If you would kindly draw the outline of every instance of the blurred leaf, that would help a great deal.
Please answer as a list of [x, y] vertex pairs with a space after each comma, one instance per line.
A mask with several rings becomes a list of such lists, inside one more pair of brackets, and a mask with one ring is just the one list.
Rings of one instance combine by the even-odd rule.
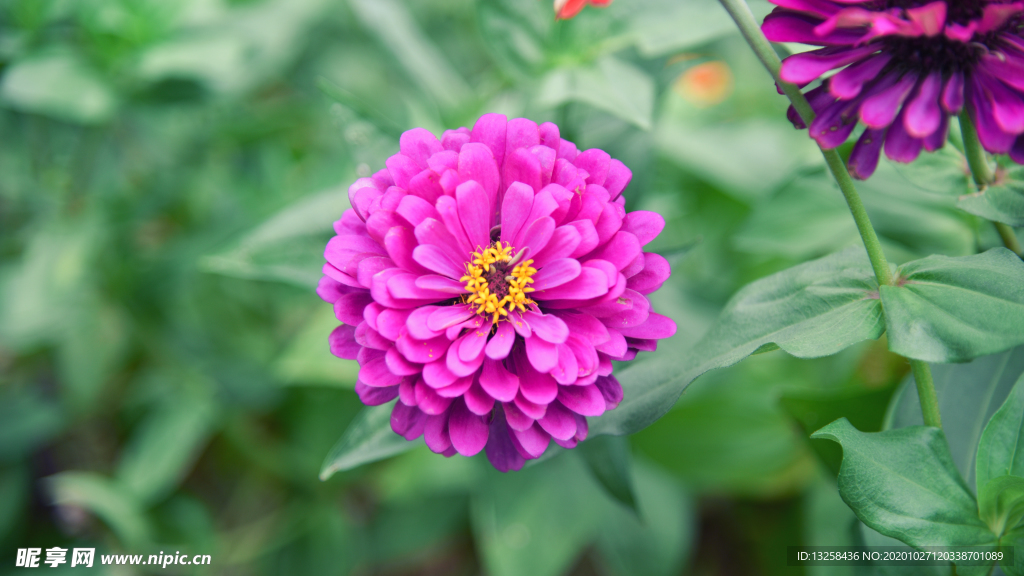
[[880, 292], [891, 350], [903, 356], [931, 362], [963, 362], [981, 356], [999, 352], [1024, 342], [1024, 261], [1005, 248], [996, 248], [979, 255], [955, 258], [935, 255], [903, 265], [898, 272], [897, 286], [882, 286]]
[[828, 356], [860, 341], [878, 338], [884, 329], [880, 302], [871, 296], [877, 285], [863, 249], [854, 247], [812, 262], [805, 263], [754, 282], [738, 291], [726, 306], [716, 323], [696, 346], [682, 358], [663, 355], [620, 371], [617, 375], [627, 393], [622, 403], [614, 410], [592, 421], [591, 434], [628, 434], [648, 426], [667, 411], [689, 383], [706, 371], [734, 364], [758, 350], [782, 349], [794, 356], [805, 358]]
[[[841, 495], [860, 520], [882, 534], [896, 538], [914, 547], [996, 545], [997, 538], [977, 516], [977, 506], [970, 491], [958, 473], [941, 430], [928, 427], [911, 427], [877, 433], [858, 432], [847, 420], [838, 420], [819, 431], [812, 437], [829, 439], [842, 444], [844, 456], [838, 482]], [[988, 574], [991, 566], [958, 566], [958, 574]]]
[[774, 383], [770, 378], [756, 378], [744, 371], [723, 376], [721, 381], [706, 382], [681, 397], [675, 407], [654, 424], [633, 436], [632, 441], [638, 452], [656, 461], [694, 490], [712, 493], [736, 493], [761, 497], [789, 492], [807, 480], [814, 471], [814, 461], [789, 420], [777, 407], [777, 391], [765, 384]]
[[124, 319], [119, 310], [108, 304], [97, 301], [96, 297], [86, 297], [64, 320], [58, 356], [59, 373], [69, 401], [79, 411], [87, 410], [100, 400], [103, 390], [123, 353], [127, 343], [127, 329]]
[[[981, 435], [987, 423], [1007, 398], [1024, 371], [1024, 345], [1000, 354], [983, 357], [966, 364], [934, 364], [932, 369], [943, 425], [953, 458], [961, 474], [968, 482], [968, 486], [976, 486], [976, 457]], [[916, 387], [911, 373], [901, 385], [890, 407], [885, 428], [898, 428], [923, 424]]]
[[1024, 477], [1024, 375], [1022, 375], [1002, 405], [992, 416], [986, 425], [978, 443], [976, 465], [976, 485], [979, 491], [993, 479], [1006, 475]]
[[[829, 479], [821, 478], [818, 482], [814, 483], [805, 495], [803, 508], [804, 520], [804, 535], [803, 544], [809, 546], [853, 546], [858, 544], [854, 537], [854, 528], [857, 524], [856, 517], [842, 499], [835, 484]], [[854, 576], [856, 568], [851, 566], [806, 566], [808, 576]]]
[[[871, 575], [894, 576], [950, 576], [952, 572], [951, 565], [939, 566], [889, 566], [883, 564], [874, 566]], [[862, 538], [863, 544], [870, 546], [883, 546], [896, 547], [899, 553], [911, 552], [915, 549], [894, 538], [883, 535], [873, 530], [858, 520], [859, 534]]]
[[139, 425], [123, 452], [117, 470], [116, 478], [139, 503], [152, 504], [164, 498], [187, 474], [192, 464], [202, 451], [212, 431], [216, 409], [209, 400], [193, 394], [187, 394], [160, 406]]
[[555, 23], [550, 8], [540, 2], [523, 2], [516, 0], [481, 0], [477, 5], [478, 19], [485, 45], [489, 50], [499, 66], [507, 73], [517, 78], [523, 78], [541, 73], [546, 63], [546, 53], [551, 33]]
[[30, 499], [30, 476], [27, 469], [21, 466], [0, 468], [0, 541], [6, 541], [8, 534], [19, 522]]
[[601, 555], [607, 562], [611, 573], [616, 576], [667, 576], [679, 573], [690, 555], [694, 537], [695, 510], [691, 500], [672, 478], [651, 465], [639, 462], [636, 467], [636, 491], [640, 517], [618, 507], [612, 508], [598, 535], [597, 546]]
[[319, 303], [308, 322], [291, 341], [279, 357], [275, 360], [273, 370], [278, 379], [287, 384], [300, 385], [320, 385], [353, 389], [358, 372], [358, 363], [353, 360], [343, 360], [331, 354], [328, 339], [329, 335], [340, 323], [335, 317], [332, 307], [324, 303]]
[[349, 4], [364, 26], [377, 35], [384, 46], [391, 50], [408, 75], [412, 78], [443, 107], [455, 108], [471, 99], [472, 93], [468, 85], [437, 48], [423, 33], [403, 5], [395, 0], [349, 0]]
[[22, 390], [6, 384], [0, 386], [0, 462], [9, 462], [27, 456], [55, 437], [65, 427], [65, 419], [59, 407], [54, 403], [43, 398], [36, 389]]
[[721, 36], [735, 32], [735, 24], [718, 3], [712, 0], [692, 0], [685, 2], [675, 2], [668, 0], [654, 0], [645, 3], [644, 9], [634, 9], [630, 27], [635, 39], [637, 47], [642, 54], [649, 57], [665, 55], [701, 45]]
[[582, 463], [570, 453], [513, 474], [500, 475], [493, 471], [492, 481], [473, 498], [471, 514], [474, 534], [486, 572], [494, 576], [517, 576], [525, 574], [536, 576], [555, 576], [564, 573], [597, 531], [608, 504], [601, 491], [590, 478]]
[[805, 133], [793, 130], [788, 123], [758, 119], [751, 119], [740, 122], [691, 125], [669, 122], [661, 122], [655, 131], [656, 145], [665, 156], [704, 179], [721, 187], [735, 198], [746, 201], [762, 198], [785, 182], [801, 166], [820, 163], [817, 149]]
[[383, 459], [409, 450], [422, 444], [422, 438], [409, 442], [391, 430], [390, 415], [396, 400], [383, 405], [364, 408], [351, 423], [346, 431], [326, 457], [320, 473], [320, 479], [325, 480], [331, 477], [335, 472], [348, 470], [364, 464]]
[[983, 191], [963, 195], [959, 200], [958, 206], [963, 210], [989, 220], [1000, 222], [1016, 227], [1024, 227], [1024, 167], [1013, 167], [998, 184], [991, 185]]
[[994, 533], [1001, 536], [1004, 532], [1015, 527], [1024, 517], [1024, 478], [1017, 476], [1010, 476], [1006, 475], [993, 478], [978, 490], [979, 513], [982, 520], [986, 522]]
[[594, 477], [605, 490], [614, 498], [638, 514], [637, 504], [633, 486], [632, 463], [630, 458], [628, 441], [624, 437], [608, 436], [597, 436], [577, 446], [578, 450]]
[[0, 84], [0, 101], [9, 106], [23, 111], [37, 113], [72, 122], [91, 124], [105, 122], [111, 118], [118, 105], [116, 95], [104, 80], [72, 53], [54, 52], [17, 61], [4, 71]]
[[199, 264], [205, 271], [244, 278], [280, 281], [304, 287], [315, 287], [322, 275], [321, 270], [324, 263], [323, 252], [328, 240], [333, 234], [333, 224], [349, 206], [346, 189], [336, 188], [308, 197], [285, 209], [245, 235], [230, 248], [201, 259]]
[[1016, 551], [1024, 549], [1024, 527], [1020, 527], [1008, 533], [1001, 541], [1003, 545], [1013, 546], [1015, 550], [1014, 559], [1014, 563], [1011, 567], [1008, 562], [1004, 561], [1001, 566], [1008, 576], [1024, 576], [1024, 555], [1015, 553]]
[[574, 101], [586, 103], [617, 116], [644, 130], [651, 130], [655, 91], [654, 82], [647, 73], [627, 62], [608, 55], [591, 66], [555, 69], [546, 75], [536, 96], [538, 104], [552, 109], [566, 102]]
[[115, 533], [123, 546], [128, 549], [141, 550], [151, 541], [151, 530], [138, 502], [117, 483], [101, 475], [91, 472], [68, 471], [51, 476], [45, 479], [54, 504], [62, 506], [71, 506], [80, 507], [94, 514], [104, 521]]
[[468, 509], [468, 498], [464, 495], [434, 495], [424, 499], [408, 500], [395, 505], [385, 506], [374, 516], [374, 521], [369, 530], [372, 544], [371, 556], [375, 565], [385, 565], [396, 562], [414, 553], [437, 547], [465, 526]]

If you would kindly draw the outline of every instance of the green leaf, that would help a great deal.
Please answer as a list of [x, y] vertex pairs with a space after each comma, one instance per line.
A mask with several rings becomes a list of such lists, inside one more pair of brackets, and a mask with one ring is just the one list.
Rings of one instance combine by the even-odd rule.
[[962, 210], [989, 220], [1000, 222], [1016, 227], [1024, 227], [1024, 167], [1014, 167], [996, 184], [991, 185], [983, 191], [961, 196], [958, 205]]
[[1001, 564], [1001, 566], [1008, 576], [1024, 576], [1024, 554], [1019, 552], [1024, 549], [1024, 527], [1020, 527], [1010, 532], [1003, 537], [1001, 541], [1002, 545], [1014, 547], [1014, 564], [1010, 565], [1005, 559]]
[[632, 465], [629, 452], [629, 443], [625, 438], [613, 436], [596, 436], [578, 446], [578, 450], [595, 478], [612, 497], [638, 513], [636, 499], [633, 488]]
[[655, 90], [653, 80], [647, 73], [627, 62], [611, 56], [606, 56], [590, 66], [557, 69], [549, 73], [544, 79], [536, 97], [539, 105], [552, 108], [569, 101], [583, 102], [617, 116], [644, 130], [651, 130]]
[[645, 9], [633, 11], [630, 28], [634, 35], [637, 47], [642, 54], [649, 57], [664, 55], [701, 45], [721, 36], [735, 32], [735, 25], [724, 10], [714, 0], [694, 0], [686, 2], [674, 2], [663, 0], [645, 3]]
[[[877, 433], [864, 433], [857, 430], [844, 418], [818, 431], [812, 437], [832, 440], [842, 445], [844, 456], [838, 479], [840, 494], [861, 521], [882, 534], [898, 539], [911, 546], [967, 546], [996, 545], [997, 538], [977, 516], [977, 505], [967, 486], [958, 473], [941, 430], [929, 427], [911, 427]], [[961, 574], [986, 574], [988, 567], [958, 567]]]
[[1005, 248], [995, 248], [979, 255], [953, 258], [935, 255], [903, 265], [897, 273], [898, 286], [882, 286], [880, 292], [891, 350], [906, 357], [932, 362], [964, 362], [977, 357], [1002, 351], [1024, 342], [1024, 261]]
[[129, 549], [142, 550], [146, 543], [151, 542], [151, 529], [137, 501], [117, 483], [108, 478], [92, 472], [69, 471], [56, 474], [45, 479], [54, 504], [82, 507], [99, 517], [114, 531], [123, 546]]
[[766, 345], [775, 345], [793, 356], [809, 358], [834, 354], [860, 341], [878, 338], [884, 329], [880, 301], [873, 297], [877, 285], [863, 249], [854, 247], [789, 269], [754, 282], [740, 290], [728, 303], [715, 324], [691, 352], [682, 357], [664, 355], [629, 367], [616, 374], [625, 391], [624, 400], [617, 408], [591, 422], [591, 434], [625, 435], [644, 428], [665, 414], [689, 383], [705, 372], [734, 364]]
[[976, 485], [979, 490], [995, 478], [1008, 475], [1024, 478], [1024, 374], [1022, 374], [1003, 404], [992, 416], [981, 435], [978, 443], [976, 465]]
[[596, 533], [610, 503], [593, 481], [581, 462], [570, 453], [512, 474], [503, 474], [491, 471], [491, 481], [472, 499], [471, 516], [474, 535], [486, 573], [496, 576], [555, 576], [563, 574]]
[[1000, 535], [1018, 525], [1024, 516], [1024, 478], [1017, 476], [1000, 476], [991, 480], [979, 489], [978, 503], [980, 516], [995, 534]]
[[229, 248], [201, 259], [200, 267], [209, 272], [250, 279], [273, 280], [305, 287], [315, 287], [322, 275], [321, 270], [324, 263], [323, 250], [333, 233], [333, 224], [350, 205], [345, 188], [335, 188], [310, 196], [283, 210], [244, 236]]
[[597, 538], [596, 546], [613, 576], [668, 576], [680, 573], [690, 554], [695, 534], [694, 502], [679, 486], [674, 479], [652, 465], [638, 462], [635, 468], [638, 515], [620, 507], [610, 509]]
[[75, 54], [58, 52], [33, 57], [18, 61], [5, 70], [0, 85], [0, 101], [9, 106], [23, 111], [37, 113], [72, 122], [87, 124], [101, 123], [110, 119], [118, 106], [116, 95], [106, 82], [87, 66]]
[[328, 454], [321, 469], [320, 480], [328, 480], [335, 472], [348, 470], [364, 464], [374, 462], [409, 450], [422, 444], [422, 439], [407, 441], [392, 430], [390, 424], [390, 415], [396, 400], [383, 405], [364, 408], [355, 418], [337, 443]]
[[287, 384], [294, 385], [320, 385], [353, 389], [359, 370], [357, 361], [341, 359], [331, 354], [328, 339], [330, 334], [340, 323], [335, 317], [332, 307], [319, 302], [306, 325], [301, 328], [274, 363], [273, 370], [278, 379]]
[[477, 5], [478, 20], [485, 45], [500, 68], [509, 75], [521, 79], [540, 74], [546, 65], [547, 55], [551, 34], [555, 24], [550, 7], [538, 2], [522, 2], [515, 0], [481, 0]]
[[11, 467], [0, 468], [0, 538], [6, 538], [12, 529], [18, 525], [23, 513], [31, 501], [31, 491], [32, 477], [27, 466], [13, 466]]
[[117, 469], [116, 478], [139, 503], [152, 505], [167, 496], [185, 476], [204, 447], [212, 431], [216, 411], [214, 405], [207, 399], [184, 396], [159, 407], [142, 422], [125, 448]]
[[391, 50], [408, 75], [442, 106], [454, 109], [472, 98], [472, 92], [464, 80], [445, 58], [435, 45], [424, 35], [403, 4], [392, 0], [350, 0], [349, 4], [363, 25], [379, 37], [383, 45]]
[[45, 400], [36, 388], [24, 390], [5, 385], [0, 385], [0, 462], [10, 462], [27, 456], [58, 435], [67, 423], [58, 404]]

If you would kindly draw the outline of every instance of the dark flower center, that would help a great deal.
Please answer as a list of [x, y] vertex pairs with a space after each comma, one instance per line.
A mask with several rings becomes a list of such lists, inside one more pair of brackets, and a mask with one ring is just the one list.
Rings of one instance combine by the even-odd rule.
[[977, 64], [984, 52], [981, 46], [974, 44], [967, 44], [949, 39], [942, 35], [932, 37], [911, 37], [889, 36], [880, 40], [885, 46], [884, 51], [894, 56], [890, 67], [907, 71], [927, 72], [940, 71], [947, 75], [956, 72], [968, 72]]
[[[947, 12], [946, 23], [964, 24], [981, 17], [985, 6], [991, 2], [984, 0], [947, 0]], [[933, 0], [877, 0], [873, 8], [881, 10], [894, 8], [907, 9], [915, 8], [929, 4]]]

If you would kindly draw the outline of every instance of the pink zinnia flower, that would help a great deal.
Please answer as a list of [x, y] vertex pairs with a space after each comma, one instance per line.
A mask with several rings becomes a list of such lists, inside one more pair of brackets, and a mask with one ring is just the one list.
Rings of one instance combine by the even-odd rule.
[[[824, 148], [833, 148], [845, 142], [860, 118], [867, 128], [855, 145], [848, 164], [854, 176], [864, 179], [874, 173], [883, 145], [888, 158], [901, 162], [913, 162], [923, 149], [934, 152], [946, 141], [949, 117], [966, 107], [976, 126], [982, 145], [991, 153], [1008, 154], [1018, 163], [1024, 163], [1024, 39], [1022, 35], [1024, 3], [993, 0], [924, 1], [906, 0], [770, 0], [779, 6], [766, 19], [762, 27], [769, 40], [825, 46], [818, 50], [791, 56], [782, 63], [782, 79], [803, 86], [833, 69], [843, 69], [806, 94], [817, 114], [809, 133]], [[805, 127], [791, 107], [790, 118], [799, 127]]]
[[574, 17], [588, 4], [598, 7], [604, 7], [610, 4], [613, 0], [554, 0], [554, 8], [556, 15], [556, 19], [570, 19]]
[[581, 152], [552, 125], [488, 114], [479, 119], [473, 129], [447, 130], [440, 141], [423, 128], [403, 133], [399, 153], [386, 160], [387, 169], [355, 182], [348, 191], [352, 207], [334, 224], [337, 235], [328, 242], [318, 295], [332, 304], [342, 323], [329, 337], [333, 354], [360, 362], [356, 391], [366, 405], [379, 405], [398, 397], [391, 416], [392, 430], [410, 440], [423, 435], [428, 448], [440, 454], [471, 456], [485, 449], [492, 464], [501, 471], [519, 469], [526, 459], [541, 457], [551, 440], [570, 449], [587, 436], [587, 419], [616, 407], [624, 393], [612, 373], [612, 360], [629, 360], [676, 332], [674, 321], [653, 312], [645, 295], [657, 290], [671, 273], [665, 258], [642, 250], [664, 227], [662, 216], [651, 212], [625, 212], [622, 192], [633, 175], [623, 164], [597, 148]]

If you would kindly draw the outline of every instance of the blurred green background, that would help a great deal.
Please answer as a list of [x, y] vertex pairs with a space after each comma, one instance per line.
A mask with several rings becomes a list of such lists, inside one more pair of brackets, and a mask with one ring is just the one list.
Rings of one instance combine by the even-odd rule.
[[[602, 147], [633, 169], [628, 206], [661, 212], [670, 224], [652, 247], [672, 260], [675, 274], [653, 300], [680, 328], [657, 354], [682, 353], [698, 340], [732, 293], [750, 281], [857, 241], [840, 196], [831, 192], [812, 142], [786, 123], [784, 102], [714, 0], [624, 0], [556, 24], [550, 0], [0, 0], [0, 574], [13, 570], [17, 547], [96, 547], [99, 554], [174, 552], [212, 554], [210, 568], [96, 567], [94, 573], [242, 574], [741, 575], [806, 573], [784, 565], [785, 545], [850, 543], [857, 536], [852, 515], [834, 492], [838, 447], [806, 439], [809, 432], [842, 415], [864, 430], [877, 430], [906, 367], [879, 342], [866, 342], [833, 358], [800, 362], [777, 351], [701, 377], [663, 420], [628, 439], [637, 504], [633, 510], [608, 495], [576, 452], [563, 453], [508, 476], [497, 473], [481, 457], [443, 459], [422, 448], [319, 481], [320, 463], [361, 406], [352, 390], [357, 366], [329, 355], [326, 337], [337, 321], [313, 291], [332, 223], [347, 206], [347, 184], [382, 168], [402, 131], [419, 125], [435, 132], [471, 124], [484, 111], [556, 122], [581, 148]], [[912, 167], [882, 166], [862, 194], [895, 262], [935, 253], [963, 255], [998, 242], [992, 230], [956, 209], [942, 182], [964, 177], [935, 167], [931, 155]]]

